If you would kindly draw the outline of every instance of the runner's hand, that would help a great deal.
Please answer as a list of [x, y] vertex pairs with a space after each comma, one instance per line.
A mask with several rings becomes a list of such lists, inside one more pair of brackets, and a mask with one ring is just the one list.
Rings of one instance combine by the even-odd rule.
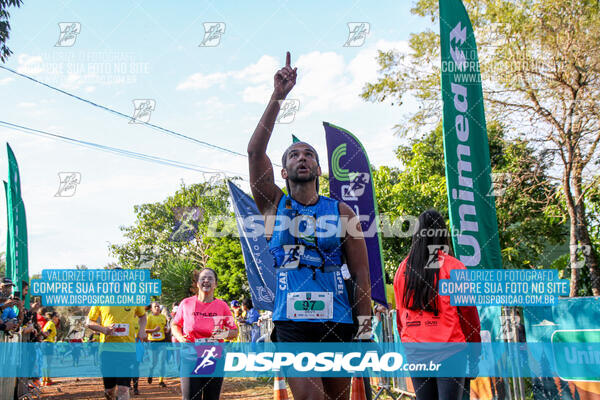
[[114, 332], [114, 325], [116, 324], [111, 324], [111, 325], [104, 327], [104, 332], [105, 336], [111, 336]]
[[286, 65], [275, 74], [274, 81], [274, 95], [276, 99], [281, 100], [285, 99], [296, 83], [297, 73], [297, 68], [292, 68], [290, 64], [291, 62], [291, 57], [290, 52], [287, 52], [286, 57]]
[[229, 335], [229, 329], [225, 328], [221, 328], [215, 327], [215, 328], [212, 333], [211, 336], [212, 339], [227, 339]]
[[10, 331], [15, 330], [18, 326], [18, 324], [10, 320], [5, 323], [5, 329], [6, 331]]
[[365, 316], [357, 315], [358, 325], [358, 331], [356, 336], [356, 340], [372, 340], [372, 319], [371, 315]]
[[186, 336], [184, 336], [177, 334], [173, 334], [173, 335], [178, 342], [182, 343], [186, 343], [188, 341]]
[[10, 299], [1, 305], [3, 306], [1, 307], [6, 308], [11, 307], [17, 304], [18, 302], [18, 300], [14, 299]]

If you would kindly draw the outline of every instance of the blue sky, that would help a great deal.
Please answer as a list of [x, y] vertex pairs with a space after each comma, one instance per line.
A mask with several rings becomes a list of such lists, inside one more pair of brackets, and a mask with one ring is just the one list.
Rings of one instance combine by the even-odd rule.
[[[320, 154], [326, 154], [322, 120], [347, 128], [361, 139], [373, 164], [399, 166], [392, 151], [404, 140], [394, 136], [392, 128], [412, 106], [409, 102], [402, 108], [364, 102], [358, 96], [364, 83], [376, 79], [376, 49], [406, 49], [409, 35], [430, 26], [430, 21], [410, 15], [410, 1], [303, 2], [265, 1], [248, 3], [232, 2], [178, 1], [63, 2], [26, 0], [21, 8], [11, 10], [11, 37], [8, 44], [14, 53], [5, 66], [82, 97], [132, 116], [134, 99], [153, 99], [156, 105], [149, 122], [243, 154], [272, 90], [273, 74], [285, 63], [285, 50], [292, 51], [292, 65], [298, 67], [298, 83], [288, 98], [299, 100], [300, 108], [291, 124], [277, 124], [268, 152], [275, 161], [290, 142], [291, 133], [315, 145]], [[28, 216], [30, 272], [35, 273], [44, 268], [68, 268], [80, 264], [101, 268], [111, 260], [107, 244], [123, 241], [119, 226], [134, 223], [133, 205], [162, 200], [175, 191], [183, 181], [188, 185], [209, 178], [207, 174], [130, 159], [0, 127], [0, 138], [12, 146], [20, 165], [22, 190]], [[195, 164], [209, 171], [220, 169], [247, 179], [247, 160], [169, 136], [51, 90], [0, 69], [0, 120], [114, 147]], [[342, 47], [348, 36], [348, 22], [369, 22], [370, 32], [362, 46]], [[73, 197], [55, 197], [59, 186], [59, 172], [79, 172], [82, 178]], [[198, 47], [204, 37], [204, 22], [224, 22], [225, 30], [217, 47]], [[78, 22], [81, 30], [71, 47], [56, 47], [60, 22]], [[4, 146], [0, 152], [0, 171], [6, 180], [7, 164]], [[4, 200], [0, 207], [0, 226], [6, 226]], [[0, 248], [5, 248], [5, 233], [0, 234]]]

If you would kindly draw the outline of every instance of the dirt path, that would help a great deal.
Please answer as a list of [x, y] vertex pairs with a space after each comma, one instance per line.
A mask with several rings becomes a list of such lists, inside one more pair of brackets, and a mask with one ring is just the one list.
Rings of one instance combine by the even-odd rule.
[[[42, 388], [42, 399], [63, 400], [72, 400], [77, 399], [104, 400], [102, 381], [101, 378], [80, 378], [78, 382], [75, 378], [55, 378], [56, 385]], [[273, 386], [272, 382], [264, 383], [253, 378], [227, 378], [224, 382], [221, 399], [228, 400], [239, 399], [262, 400], [273, 399]], [[158, 387], [156, 378], [152, 385], [148, 384], [145, 378], [140, 378], [139, 385], [140, 396], [131, 396], [132, 399], [154, 399], [177, 400], [181, 399], [179, 380], [178, 378], [167, 378], [165, 381], [168, 387], [162, 388]]]

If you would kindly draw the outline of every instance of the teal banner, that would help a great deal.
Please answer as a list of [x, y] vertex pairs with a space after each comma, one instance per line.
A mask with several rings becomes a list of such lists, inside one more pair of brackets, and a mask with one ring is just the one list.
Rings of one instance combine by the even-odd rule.
[[[20, 174], [16, 158], [10, 146], [7, 143], [8, 163], [8, 190], [5, 190], [7, 199], [7, 219], [8, 223], [7, 242], [7, 266], [11, 266], [10, 275], [7, 269], [7, 276], [12, 279], [20, 292], [22, 289], [22, 281], [29, 282], [28, 263], [27, 230], [25, 210], [24, 204], [21, 195]], [[26, 306], [28, 306], [29, 299], [27, 295]]]
[[491, 169], [483, 97], [475, 37], [469, 17], [464, 6], [460, 0], [440, 0], [441, 70], [441, 81], [443, 104], [444, 152], [450, 220], [455, 256], [469, 268], [502, 268], [495, 204], [495, 198], [492, 194]]
[[[578, 369], [580, 354], [594, 354], [600, 351], [600, 343], [589, 345], [566, 343], [535, 343], [531, 344], [513, 343], [340, 343], [230, 343], [201, 341], [194, 343], [141, 342], [133, 343], [0, 343], [0, 360], [4, 361], [0, 377], [32, 376], [41, 364], [51, 377], [150, 376], [158, 370], [162, 376], [183, 376], [270, 377], [274, 376], [303, 377], [380, 376], [395, 377], [462, 377], [491, 376], [552, 377]], [[588, 356], [585, 369], [579, 368], [579, 374], [586, 379], [597, 379], [600, 360]], [[535, 357], [540, 354], [549, 354], [551, 358], [543, 362]], [[480, 352], [491, 357], [479, 357]], [[555, 358], [563, 363], [556, 365]], [[516, 371], [513, 365], [520, 365]]]

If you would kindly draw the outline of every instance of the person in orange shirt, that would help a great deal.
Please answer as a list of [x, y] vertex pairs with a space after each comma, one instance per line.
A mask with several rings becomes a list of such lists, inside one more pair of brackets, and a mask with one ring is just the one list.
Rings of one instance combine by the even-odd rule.
[[[398, 330], [403, 343], [452, 343], [481, 342], [480, 333], [480, 322], [476, 307], [458, 307], [450, 305], [450, 296], [438, 296], [438, 283], [440, 279], [450, 279], [450, 271], [454, 269], [467, 269], [460, 261], [450, 255], [449, 234], [443, 217], [435, 210], [430, 209], [419, 215], [418, 228], [412, 239], [412, 245], [408, 256], [401, 263], [395, 275], [394, 286]], [[447, 400], [462, 399], [465, 377], [453, 378], [411, 377], [416, 393], [417, 400], [429, 400], [442, 399]], [[445, 355], [430, 355], [444, 360]]]

